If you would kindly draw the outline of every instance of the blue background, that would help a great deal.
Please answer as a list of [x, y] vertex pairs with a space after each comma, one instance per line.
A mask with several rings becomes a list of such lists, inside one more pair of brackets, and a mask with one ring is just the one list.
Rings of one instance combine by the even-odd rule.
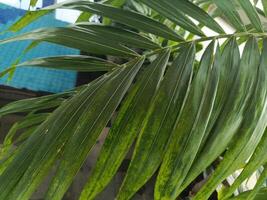
[[[77, 75], [77, 73], [72, 71], [48, 69], [44, 68], [29, 67], [25, 67], [16, 69], [14, 76], [11, 81], [7, 82], [7, 76], [0, 79], [0, 84], [7, 85], [18, 88], [23, 88], [35, 91], [40, 91], [51, 92], [55, 93], [60, 92], [71, 89], [75, 87]], [[49, 56], [62, 55], [79, 54], [79, 51], [74, 49], [48, 43], [42, 43], [34, 48], [29, 52], [25, 55], [21, 61], [31, 60], [32, 58]], [[2, 71], [8, 67], [20, 56], [23, 51], [30, 43], [30, 41], [19, 41], [21, 42], [7, 43], [9, 44], [0, 45], [0, 71]], [[44, 27], [53, 27], [66, 26], [67, 23], [56, 19], [53, 13], [43, 17], [32, 23], [19, 32], [15, 33], [10, 32], [0, 35], [0, 39], [11, 37], [21, 33], [27, 32], [34, 29]], [[0, 3], [0, 32], [5, 30], [20, 18], [26, 11], [9, 6]], [[52, 2], [47, 1], [43, 1], [47, 3], [44, 5], [48, 5]]]

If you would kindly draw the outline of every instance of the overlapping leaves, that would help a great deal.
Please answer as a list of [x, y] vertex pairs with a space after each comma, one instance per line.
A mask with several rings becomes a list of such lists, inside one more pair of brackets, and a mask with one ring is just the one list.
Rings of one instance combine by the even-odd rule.
[[[118, 170], [126, 155], [132, 145], [133, 153], [126, 175], [116, 198], [120, 200], [128, 200], [155, 175], [157, 176], [154, 189], [154, 200], [174, 200], [200, 175], [204, 173], [209, 175], [192, 199], [206, 200], [217, 189], [220, 199], [252, 199], [267, 193], [261, 186], [267, 176], [266, 164], [267, 88], [267, 45], [265, 29], [259, 10], [248, 0], [225, 1], [217, 0], [208, 1], [170, 0], [163, 1], [155, 0], [142, 0], [134, 2], [152, 10], [153, 16], [146, 16], [135, 11], [123, 9], [124, 1], [114, 1], [102, 3], [95, 3], [83, 0], [60, 3], [35, 12], [30, 11], [9, 29], [14, 31], [18, 30], [39, 17], [58, 8], [76, 9], [88, 15], [97, 14], [110, 20], [108, 25], [99, 25], [83, 22], [64, 28], [44, 28], [0, 41], [0, 45], [19, 40], [32, 40], [36, 42], [49, 42], [67, 46], [98, 55], [119, 57], [124, 64], [117, 64], [108, 60], [90, 56], [75, 56], [71, 55], [43, 58], [39, 58], [19, 64], [15, 67], [25, 66], [54, 68], [81, 71], [108, 71], [105, 75], [89, 84], [65, 93], [15, 102], [0, 108], [0, 116], [20, 112], [25, 114], [23, 120], [14, 124], [6, 138], [0, 153], [0, 200], [29, 199], [57, 162], [56, 171], [46, 194], [46, 199], [62, 199], [103, 129], [118, 107], [118, 114], [105, 141], [96, 163], [81, 194], [80, 199], [94, 199], [104, 190]], [[233, 198], [233, 194], [242, 182], [263, 165], [264, 170], [253, 190]], [[223, 29], [204, 8], [207, 4], [213, 6], [230, 25], [238, 32], [234, 34], [225, 34]], [[243, 172], [231, 186], [218, 191], [218, 187], [231, 173], [243, 168]], [[206, 40], [211, 42], [201, 55], [200, 63], [196, 60], [199, 44]], [[204, 26], [219, 34], [211, 37], [205, 37]], [[246, 43], [244, 50], [241, 54], [238, 44], [241, 40]], [[227, 38], [223, 45], [219, 45], [217, 38]], [[262, 12], [266, 12], [266, 2], [262, 0], [263, 8]], [[14, 66], [5, 71], [2, 75], [14, 70]], [[249, 18], [246, 22], [241, 18], [244, 14]], [[185, 40], [188, 32], [190, 41]]]

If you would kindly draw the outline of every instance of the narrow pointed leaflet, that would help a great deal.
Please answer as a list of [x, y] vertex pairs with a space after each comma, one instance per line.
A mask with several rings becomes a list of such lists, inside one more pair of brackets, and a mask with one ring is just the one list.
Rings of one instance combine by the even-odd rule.
[[239, 3], [244, 10], [246, 14], [250, 20], [250, 21], [257, 31], [262, 32], [263, 32], [263, 28], [259, 17], [255, 8], [250, 1], [251, 0], [238, 0]]
[[193, 73], [193, 67], [195, 56], [195, 45], [192, 43], [182, 48], [181, 52], [168, 69], [168, 70], [160, 87], [153, 103], [147, 112], [149, 113], [148, 117], [143, 125], [142, 129], [137, 141], [131, 162], [117, 198], [119, 200], [128, 200], [142, 187], [155, 172], [159, 166], [162, 160], [168, 140], [174, 124], [182, 106], [185, 98], [186, 98], [189, 85], [190, 85]]
[[[54, 112], [49, 117], [36, 131], [36, 132], [27, 142], [24, 147], [11, 164], [0, 177], [0, 198], [5, 199], [17, 199], [25, 200], [29, 198], [49, 171], [60, 154], [63, 156], [60, 162], [57, 172], [49, 189], [47, 198], [51, 199], [50, 195], [55, 199], [61, 199], [75, 175], [80, 168], [90, 150], [94, 144], [127, 90], [143, 62], [143, 57], [135, 59], [124, 66], [112, 72], [107, 74], [96, 80], [69, 100], [67, 101]], [[57, 191], [54, 196], [55, 189]]]
[[[94, 98], [92, 102], [94, 104], [88, 106], [91, 112], [87, 114], [81, 115], [82, 123], [78, 125], [78, 128], [73, 135], [66, 144], [65, 149], [63, 153], [61, 162], [60, 162], [56, 173], [53, 179], [46, 196], [46, 199], [61, 199], [66, 191], [70, 185], [72, 181], [86, 159], [88, 154], [95, 143], [97, 141], [98, 137], [107, 123], [113, 113], [119, 104], [123, 97], [143, 63], [144, 59], [145, 58], [141, 57], [129, 62], [123, 68], [121, 72], [117, 76], [106, 83], [102, 91], [101, 90], [97, 91], [96, 98]], [[80, 127], [84, 125], [84, 128]], [[104, 104], [100, 102], [105, 102]]]
[[218, 84], [218, 68], [212, 68], [213, 64], [214, 41], [212, 41], [205, 51], [203, 55], [197, 72], [190, 88], [189, 94], [184, 106], [182, 109], [174, 126], [167, 150], [157, 178], [154, 197], [155, 200], [166, 199], [175, 200], [178, 195], [178, 191], [190, 168], [194, 160], [197, 153], [207, 126], [213, 106]]
[[[184, 189], [219, 156], [227, 147], [229, 143], [240, 126], [243, 118], [243, 112], [247, 101], [248, 101], [253, 83], [254, 73], [250, 74], [246, 66], [244, 67], [240, 67], [240, 56], [238, 46], [234, 37], [227, 42], [227, 43], [223, 50], [222, 57], [217, 56], [215, 64], [219, 66], [220, 74], [218, 89], [213, 111], [210, 118], [198, 155], [180, 189], [180, 193]], [[244, 90], [248, 91], [245, 93], [242, 91]]]
[[[250, 38], [247, 43], [241, 59], [240, 67], [244, 69], [243, 77], [246, 73], [250, 81], [247, 81], [245, 85], [247, 87], [241, 87], [244, 93], [249, 94], [249, 99], [247, 103], [243, 103], [246, 107], [244, 110], [242, 123], [238, 131], [234, 136], [229, 144], [229, 150], [226, 151], [224, 158], [215, 170], [215, 171], [197, 194], [194, 199], [203, 199], [207, 198], [211, 195], [212, 191], [216, 189], [217, 185], [235, 171], [241, 168], [249, 158], [254, 151], [260, 140], [264, 132], [266, 125], [266, 85], [262, 85], [263, 82], [259, 79], [259, 75], [258, 71], [260, 64], [260, 55], [257, 42], [255, 38]], [[247, 85], [251, 81], [251, 86]], [[241, 77], [241, 74], [237, 76]]]
[[104, 188], [112, 179], [130, 148], [136, 137], [139, 133], [142, 126], [140, 125], [145, 122], [145, 117], [147, 114], [147, 109], [150, 105], [153, 98], [157, 90], [168, 62], [170, 51], [163, 51], [145, 70], [132, 89], [124, 102], [114, 123], [106, 139], [99, 156], [96, 165], [95, 165], [88, 182], [85, 186], [80, 198], [81, 199], [95, 199], [95, 196], [104, 189]]

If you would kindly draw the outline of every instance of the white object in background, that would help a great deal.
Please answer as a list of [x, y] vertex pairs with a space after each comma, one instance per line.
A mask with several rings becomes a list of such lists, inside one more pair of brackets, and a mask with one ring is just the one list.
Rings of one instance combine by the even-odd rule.
[[[31, 0], [21, 0], [23, 1], [17, 0], [0, 0], [0, 3], [6, 4], [14, 7], [22, 9], [27, 10], [29, 9], [30, 1]], [[38, 1], [36, 5], [37, 8], [41, 8], [42, 6], [42, 1], [44, 0], [38, 0]]]
[[[56, 19], [60, 19], [59, 20], [71, 23], [73, 23], [76, 21], [80, 14], [80, 12], [78, 11], [63, 9], [58, 9], [56, 12]], [[13, 7], [22, 9], [27, 10], [29, 9], [30, 1], [31, 0], [0, 0], [0, 3], [7, 4], [5, 5], [13, 6]], [[42, 6], [43, 0], [38, 0], [37, 5], [36, 3], [36, 8], [41, 8]], [[55, 0], [57, 3], [65, 1], [66, 0]]]
[[[75, 23], [75, 22], [78, 18], [81, 12], [79, 11], [64, 9], [58, 9], [56, 12], [56, 19], [67, 22], [71, 23]], [[63, 2], [67, 0], [57, 0], [57, 3]], [[92, 1], [93, 3], [93, 0], [89, 0]]]

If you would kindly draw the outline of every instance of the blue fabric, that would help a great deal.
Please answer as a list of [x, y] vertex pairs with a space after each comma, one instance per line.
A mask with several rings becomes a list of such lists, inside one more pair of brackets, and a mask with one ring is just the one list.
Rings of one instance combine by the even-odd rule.
[[[76, 83], [77, 73], [72, 71], [48, 69], [44, 68], [29, 67], [24, 68], [18, 68], [15, 72], [14, 76], [11, 81], [7, 82], [7, 77], [0, 78], [0, 84], [7, 85], [18, 88], [24, 88], [35, 91], [40, 91], [51, 92], [55, 93], [65, 91], [73, 88]], [[34, 58], [50, 56], [61, 55], [79, 54], [79, 51], [74, 49], [48, 43], [42, 43], [34, 48], [23, 57], [22, 61], [30, 60]], [[6, 68], [10, 66], [21, 54], [24, 49], [30, 44], [30, 41], [19, 41], [21, 42], [7, 43], [9, 44], [0, 45], [0, 71], [2, 71]], [[8, 32], [3, 35], [0, 35], [0, 39], [8, 38], [16, 35], [22, 33], [27, 32], [34, 29], [44, 27], [54, 27], [65, 26], [67, 23], [60, 21], [55, 19], [54, 15], [53, 13], [43, 17], [36, 21], [31, 24], [18, 33], [12, 33]], [[0, 5], [0, 32], [7, 29], [11, 25], [23, 15], [25, 11], [1, 4]]]

